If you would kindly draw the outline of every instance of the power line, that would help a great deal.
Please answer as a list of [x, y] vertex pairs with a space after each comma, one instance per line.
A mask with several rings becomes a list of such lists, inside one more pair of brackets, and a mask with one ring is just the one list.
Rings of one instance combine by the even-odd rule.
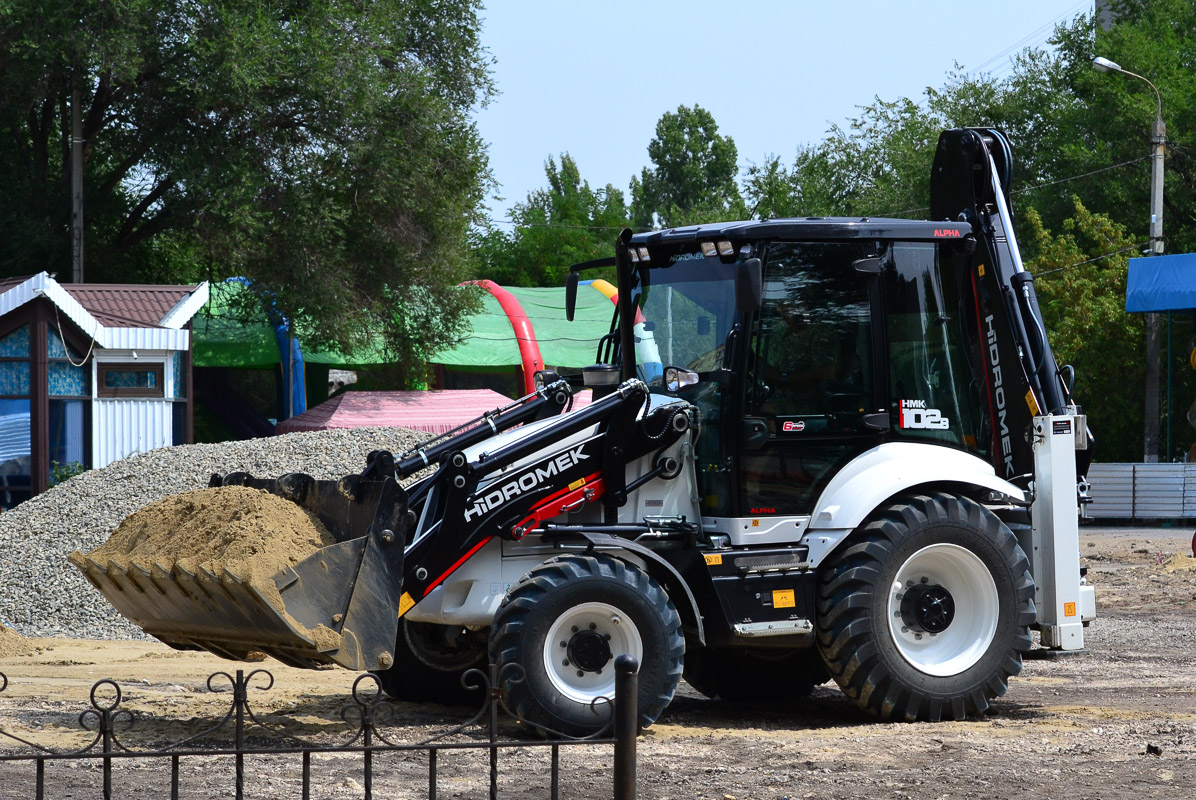
[[1110, 170], [1122, 167], [1153, 158], [1151, 155], [1146, 155], [1108, 166], [1100, 168], [1081, 174], [1022, 188], [1014, 191], [1013, 194], [1020, 194], [1070, 181], [1084, 178]]
[[1132, 245], [1082, 261], [1042, 272], [1033, 273], [1037, 279], [1043, 277], [1059, 272], [1076, 267], [1088, 264], [1130, 251], [1138, 250], [1148, 245], [1149, 241]]
[[[1151, 159], [1152, 155], [1146, 155], [1108, 166], [1103, 167], [1083, 173], [1010, 191], [1014, 195], [1020, 195], [1043, 188], [1089, 177], [1101, 173]], [[896, 217], [917, 212], [928, 212], [930, 208], [913, 208], [895, 212], [887, 212], [882, 214], [870, 215], [880, 217]]]
[[982, 73], [986, 67], [1010, 56], [1013, 52], [1043, 43], [1058, 24], [1066, 18], [1072, 17], [1083, 8], [1090, 5], [1090, 0], [1082, 0], [1054, 18], [1023, 37], [967, 72], [970, 75]]
[[597, 226], [567, 225], [552, 223], [522, 223], [511, 220], [492, 220], [493, 224], [506, 225], [523, 228], [534, 228], [538, 227], [554, 229], [586, 230], [597, 231], [620, 231], [629, 226]]

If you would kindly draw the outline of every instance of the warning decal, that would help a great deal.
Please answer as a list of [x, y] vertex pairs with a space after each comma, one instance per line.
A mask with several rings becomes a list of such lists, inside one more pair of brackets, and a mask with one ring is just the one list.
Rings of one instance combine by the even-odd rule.
[[795, 591], [791, 589], [785, 590], [773, 590], [772, 594], [773, 604], [773, 608], [791, 608], [795, 607]]

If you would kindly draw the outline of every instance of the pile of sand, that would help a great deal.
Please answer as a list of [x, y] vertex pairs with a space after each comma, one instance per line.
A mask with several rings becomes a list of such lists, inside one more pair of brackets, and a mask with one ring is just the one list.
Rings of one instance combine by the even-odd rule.
[[[187, 492], [169, 497], [146, 506], [127, 517], [106, 542], [85, 556], [100, 564], [114, 563], [126, 569], [132, 561], [145, 566], [156, 564], [169, 571], [178, 566], [194, 574], [200, 567], [221, 576], [226, 569], [251, 585], [282, 614], [285, 606], [271, 577], [284, 568], [298, 563], [320, 548], [336, 543], [335, 538], [317, 518], [299, 505], [262, 490], [238, 486], [227, 486]], [[340, 635], [321, 626], [310, 632], [322, 647], [330, 646]], [[85, 569], [84, 555], [76, 550], [68, 558], [81, 569]]]
[[1185, 554], [1177, 554], [1169, 557], [1163, 562], [1163, 568], [1166, 573], [1173, 573], [1187, 571], [1196, 571], [1196, 558]]
[[11, 629], [0, 624], [0, 658], [29, 655], [35, 652], [33, 644]]
[[237, 486], [229, 486], [192, 491], [172, 496], [146, 506], [127, 517], [105, 543], [89, 553], [88, 558], [101, 563], [112, 561], [125, 565], [133, 561], [144, 564], [158, 563], [167, 568], [179, 563], [190, 570], [202, 567], [217, 573], [225, 569], [247, 578], [267, 577], [302, 560], [319, 548], [335, 543], [335, 539], [315, 516], [296, 504], [262, 490]]

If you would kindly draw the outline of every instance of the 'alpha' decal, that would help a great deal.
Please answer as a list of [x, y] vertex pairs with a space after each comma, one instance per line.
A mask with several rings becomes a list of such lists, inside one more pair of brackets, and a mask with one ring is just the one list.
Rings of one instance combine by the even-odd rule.
[[925, 400], [908, 400], [902, 399], [900, 403], [900, 427], [907, 429], [919, 429], [944, 430], [949, 428], [949, 419], [943, 417], [940, 410], [932, 408], [928, 408]]
[[933, 236], [937, 237], [960, 238], [963, 234], [958, 229], [936, 229]]

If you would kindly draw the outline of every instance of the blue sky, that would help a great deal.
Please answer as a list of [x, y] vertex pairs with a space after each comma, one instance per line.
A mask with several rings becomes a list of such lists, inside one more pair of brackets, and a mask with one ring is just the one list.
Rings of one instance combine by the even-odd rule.
[[930, 0], [855, 0], [851, 2], [664, 0], [586, 2], [561, 0], [489, 0], [483, 14], [482, 41], [495, 60], [493, 73], [500, 95], [476, 116], [499, 188], [489, 205], [496, 222], [504, 219], [509, 206], [545, 185], [544, 164], [549, 155], [570, 152], [591, 187], [611, 183], [626, 191], [630, 178], [648, 164], [647, 148], [660, 115], [681, 105], [701, 105], [713, 114], [723, 134], [734, 137], [742, 168], [772, 152], [790, 162], [799, 144], [820, 141], [832, 123], [843, 123], [875, 98], [920, 97], [926, 87], [940, 87], [956, 62], [966, 70], [1008, 74], [1011, 55], [1027, 46], [1044, 44], [1055, 24], [1092, 10], [1092, 0], [1004, 0], [986, 5]]

